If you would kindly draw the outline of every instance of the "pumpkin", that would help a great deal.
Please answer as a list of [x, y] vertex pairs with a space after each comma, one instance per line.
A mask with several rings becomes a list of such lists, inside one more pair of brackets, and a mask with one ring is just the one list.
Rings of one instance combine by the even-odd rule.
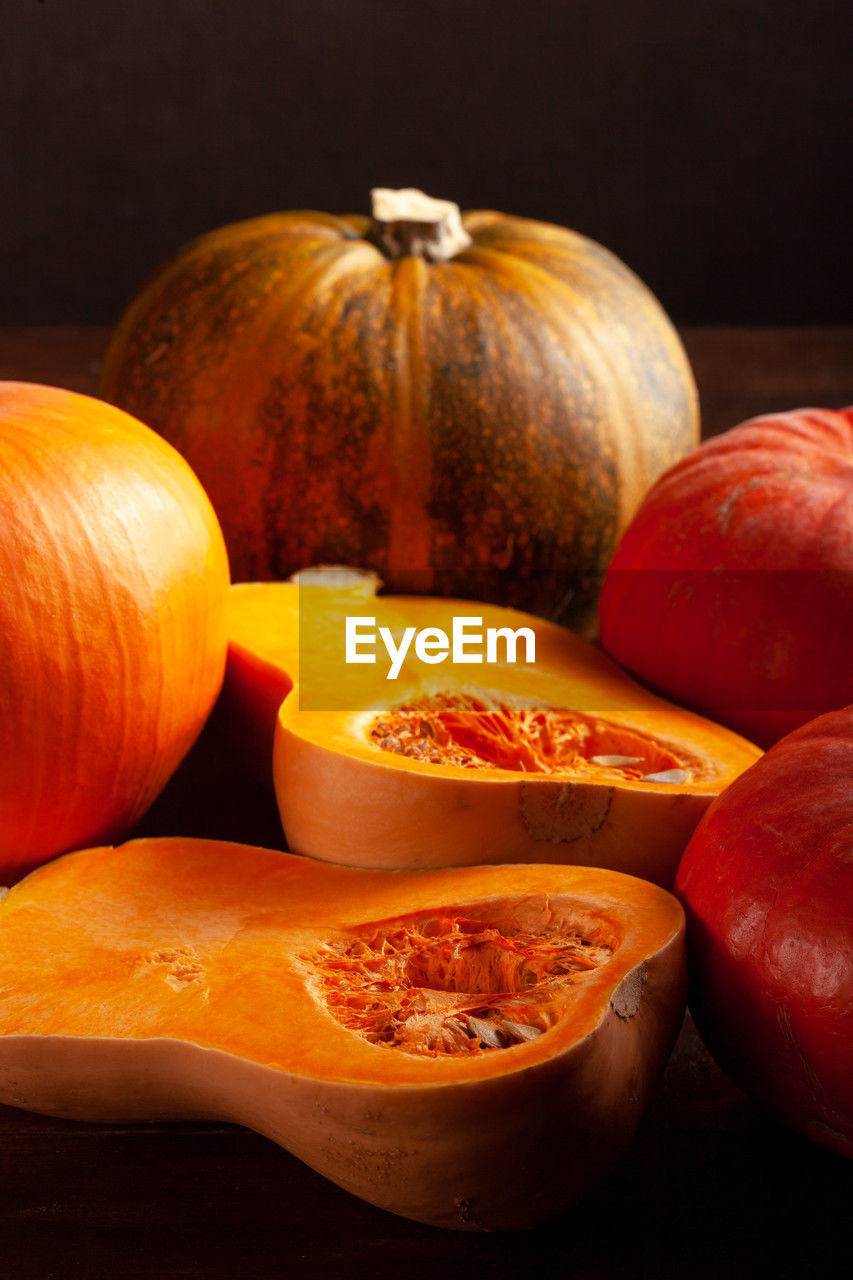
[[219, 692], [225, 664], [228, 567], [222, 535], [210, 504], [185, 460], [153, 431], [118, 409], [77, 393], [29, 384], [4, 383], [0, 385], [0, 868], [6, 879], [64, 850], [125, 834], [156, 797], [197, 736]]
[[207, 1117], [239, 1122], [267, 1135], [348, 1191], [391, 1211], [428, 1223], [471, 1230], [528, 1227], [566, 1209], [593, 1189], [621, 1156], [661, 1072], [682, 1019], [685, 990], [683, 913], [675, 898], [648, 883], [606, 871], [548, 866], [486, 867], [405, 875], [340, 868], [252, 847], [172, 838], [73, 853], [35, 872], [0, 901], [0, 1102], [53, 1115], [111, 1122]]
[[850, 803], [853, 772], [853, 711], [852, 707], [822, 716], [782, 739], [711, 806], [686, 849], [675, 887], [687, 910], [692, 1010], [703, 1038], [724, 1069], [777, 1118], [822, 1146], [853, 1157], [853, 822]]
[[[229, 658], [223, 703], [234, 729], [225, 728], [249, 758], [271, 768], [288, 847], [295, 852], [358, 866], [408, 868], [491, 862], [562, 862], [606, 866], [671, 886], [681, 853], [710, 800], [761, 754], [758, 749], [729, 731], [666, 703], [639, 687], [597, 650], [570, 631], [532, 616], [494, 606], [419, 597], [370, 597], [358, 583], [328, 589], [313, 584], [239, 584], [230, 589]], [[346, 666], [343, 639], [345, 616], [368, 617], [398, 636], [406, 629], [439, 628], [450, 634], [456, 616], [478, 616], [484, 630], [528, 628], [535, 636], [534, 663], [519, 647], [514, 664], [502, 648], [496, 664], [475, 666], [451, 661], [429, 667], [410, 655], [396, 680], [387, 679], [387, 664]]]
[[199, 475], [222, 521], [235, 581], [280, 579], [315, 563], [361, 564], [374, 569], [393, 591], [477, 597], [582, 624], [589, 615], [617, 538], [653, 479], [698, 441], [695, 385], [680, 342], [657, 301], [633, 274], [607, 250], [570, 230], [484, 210], [463, 214], [449, 202], [381, 190], [375, 193], [373, 219], [301, 211], [268, 215], [214, 231], [183, 249], [145, 286], [120, 320], [105, 355], [99, 394], [142, 418], [179, 448]]
[[601, 598], [601, 642], [609, 654], [656, 690], [725, 724], [765, 746], [815, 716], [853, 701], [853, 666], [849, 658], [853, 628], [853, 410], [806, 409], [756, 418], [706, 442], [657, 481], [620, 542], [606, 577]]

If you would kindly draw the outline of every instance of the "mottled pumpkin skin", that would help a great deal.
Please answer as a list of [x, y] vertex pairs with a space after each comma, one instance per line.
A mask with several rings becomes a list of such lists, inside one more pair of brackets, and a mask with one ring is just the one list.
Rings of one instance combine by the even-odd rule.
[[209, 492], [225, 532], [235, 580], [274, 580], [315, 562], [357, 564], [376, 569], [391, 590], [488, 599], [577, 624], [589, 611], [619, 534], [655, 477], [697, 442], [698, 420], [694, 381], [677, 336], [655, 298], [626, 267], [602, 247], [566, 229], [483, 211], [463, 215], [473, 245], [444, 263], [411, 256], [390, 260], [366, 238], [367, 219], [298, 212], [266, 216], [215, 231], [183, 250], [155, 276], [124, 314], [106, 354], [99, 393], [154, 426], [186, 456]]
[[704, 1039], [725, 1070], [781, 1121], [827, 1148], [853, 1157], [853, 881], [853, 824], [850, 801], [853, 772], [853, 706], [822, 716], [781, 740], [713, 802], [687, 847], [678, 872], [676, 891], [687, 911], [692, 1011]]
[[113, 840], [128, 832], [157, 796], [200, 732], [218, 694], [225, 665], [228, 567], [223, 538], [209, 501], [185, 460], [153, 431], [114, 407], [66, 390], [4, 381], [0, 386], [0, 883], [7, 884], [35, 864], [94, 839]]

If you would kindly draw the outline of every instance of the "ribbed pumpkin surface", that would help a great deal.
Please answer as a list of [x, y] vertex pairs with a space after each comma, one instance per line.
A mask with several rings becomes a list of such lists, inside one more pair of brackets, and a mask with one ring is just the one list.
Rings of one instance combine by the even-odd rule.
[[609, 252], [578, 234], [550, 225], [480, 210], [462, 217], [472, 245], [446, 261], [431, 262], [412, 254], [392, 260], [367, 238], [368, 219], [302, 212], [275, 214], [221, 229], [191, 244], [160, 271], [127, 310], [108, 349], [101, 382], [102, 395], [138, 415], [178, 447], [199, 475], [223, 523], [235, 580], [280, 578], [314, 562], [360, 564], [377, 570], [390, 589], [483, 598], [578, 623], [588, 611], [617, 538], [654, 478], [697, 442], [697, 395], [683, 350], [664, 312], [645, 286]]
[[0, 873], [5, 883], [20, 870], [92, 839], [113, 839], [128, 831], [158, 794], [198, 734], [218, 694], [225, 662], [225, 614], [228, 568], [222, 537], [210, 504], [185, 461], [152, 431], [113, 407], [71, 392], [28, 384], [0, 383]]

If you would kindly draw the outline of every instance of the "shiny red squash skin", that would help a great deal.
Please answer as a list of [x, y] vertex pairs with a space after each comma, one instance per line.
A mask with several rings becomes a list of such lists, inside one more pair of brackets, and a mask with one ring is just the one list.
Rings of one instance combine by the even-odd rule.
[[853, 711], [852, 707], [819, 718], [780, 741], [713, 802], [687, 847], [676, 879], [676, 892], [687, 910], [691, 982], [691, 1008], [702, 1036], [724, 1070], [781, 1121], [822, 1146], [853, 1156], [853, 784]]
[[765, 747], [818, 715], [853, 702], [853, 665], [849, 651], [853, 628], [853, 407], [845, 410], [806, 409], [756, 418], [706, 442], [663, 475], [654, 485], [621, 540], [603, 585], [600, 616], [602, 645], [614, 659], [671, 700], [695, 709]]

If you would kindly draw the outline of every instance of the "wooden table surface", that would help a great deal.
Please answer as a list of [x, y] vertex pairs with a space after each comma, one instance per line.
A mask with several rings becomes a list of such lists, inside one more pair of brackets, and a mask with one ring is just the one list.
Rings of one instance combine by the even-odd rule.
[[[851, 1170], [849, 1164], [767, 1121], [711, 1061], [688, 1018], [658, 1094], [625, 1161], [596, 1195], [547, 1227], [521, 1234], [469, 1235], [419, 1226], [362, 1203], [329, 1183], [269, 1141], [232, 1125], [217, 1124], [99, 1126], [52, 1120], [0, 1107], [0, 1275], [7, 1280], [262, 1280], [456, 1276], [519, 1277], [536, 1268], [550, 1275], [598, 1280], [743, 1280], [767, 1276], [805, 1280], [850, 1269]], [[762, 330], [722, 328], [685, 330], [684, 338], [699, 384], [706, 435], [717, 432], [752, 414], [808, 404], [836, 407], [853, 403], [853, 329]], [[280, 847], [282, 837], [272, 797], [239, 774], [222, 751], [213, 725], [141, 825], [140, 833], [218, 836]], [[0, 329], [0, 377], [45, 382], [91, 392], [107, 332], [99, 327]]]

